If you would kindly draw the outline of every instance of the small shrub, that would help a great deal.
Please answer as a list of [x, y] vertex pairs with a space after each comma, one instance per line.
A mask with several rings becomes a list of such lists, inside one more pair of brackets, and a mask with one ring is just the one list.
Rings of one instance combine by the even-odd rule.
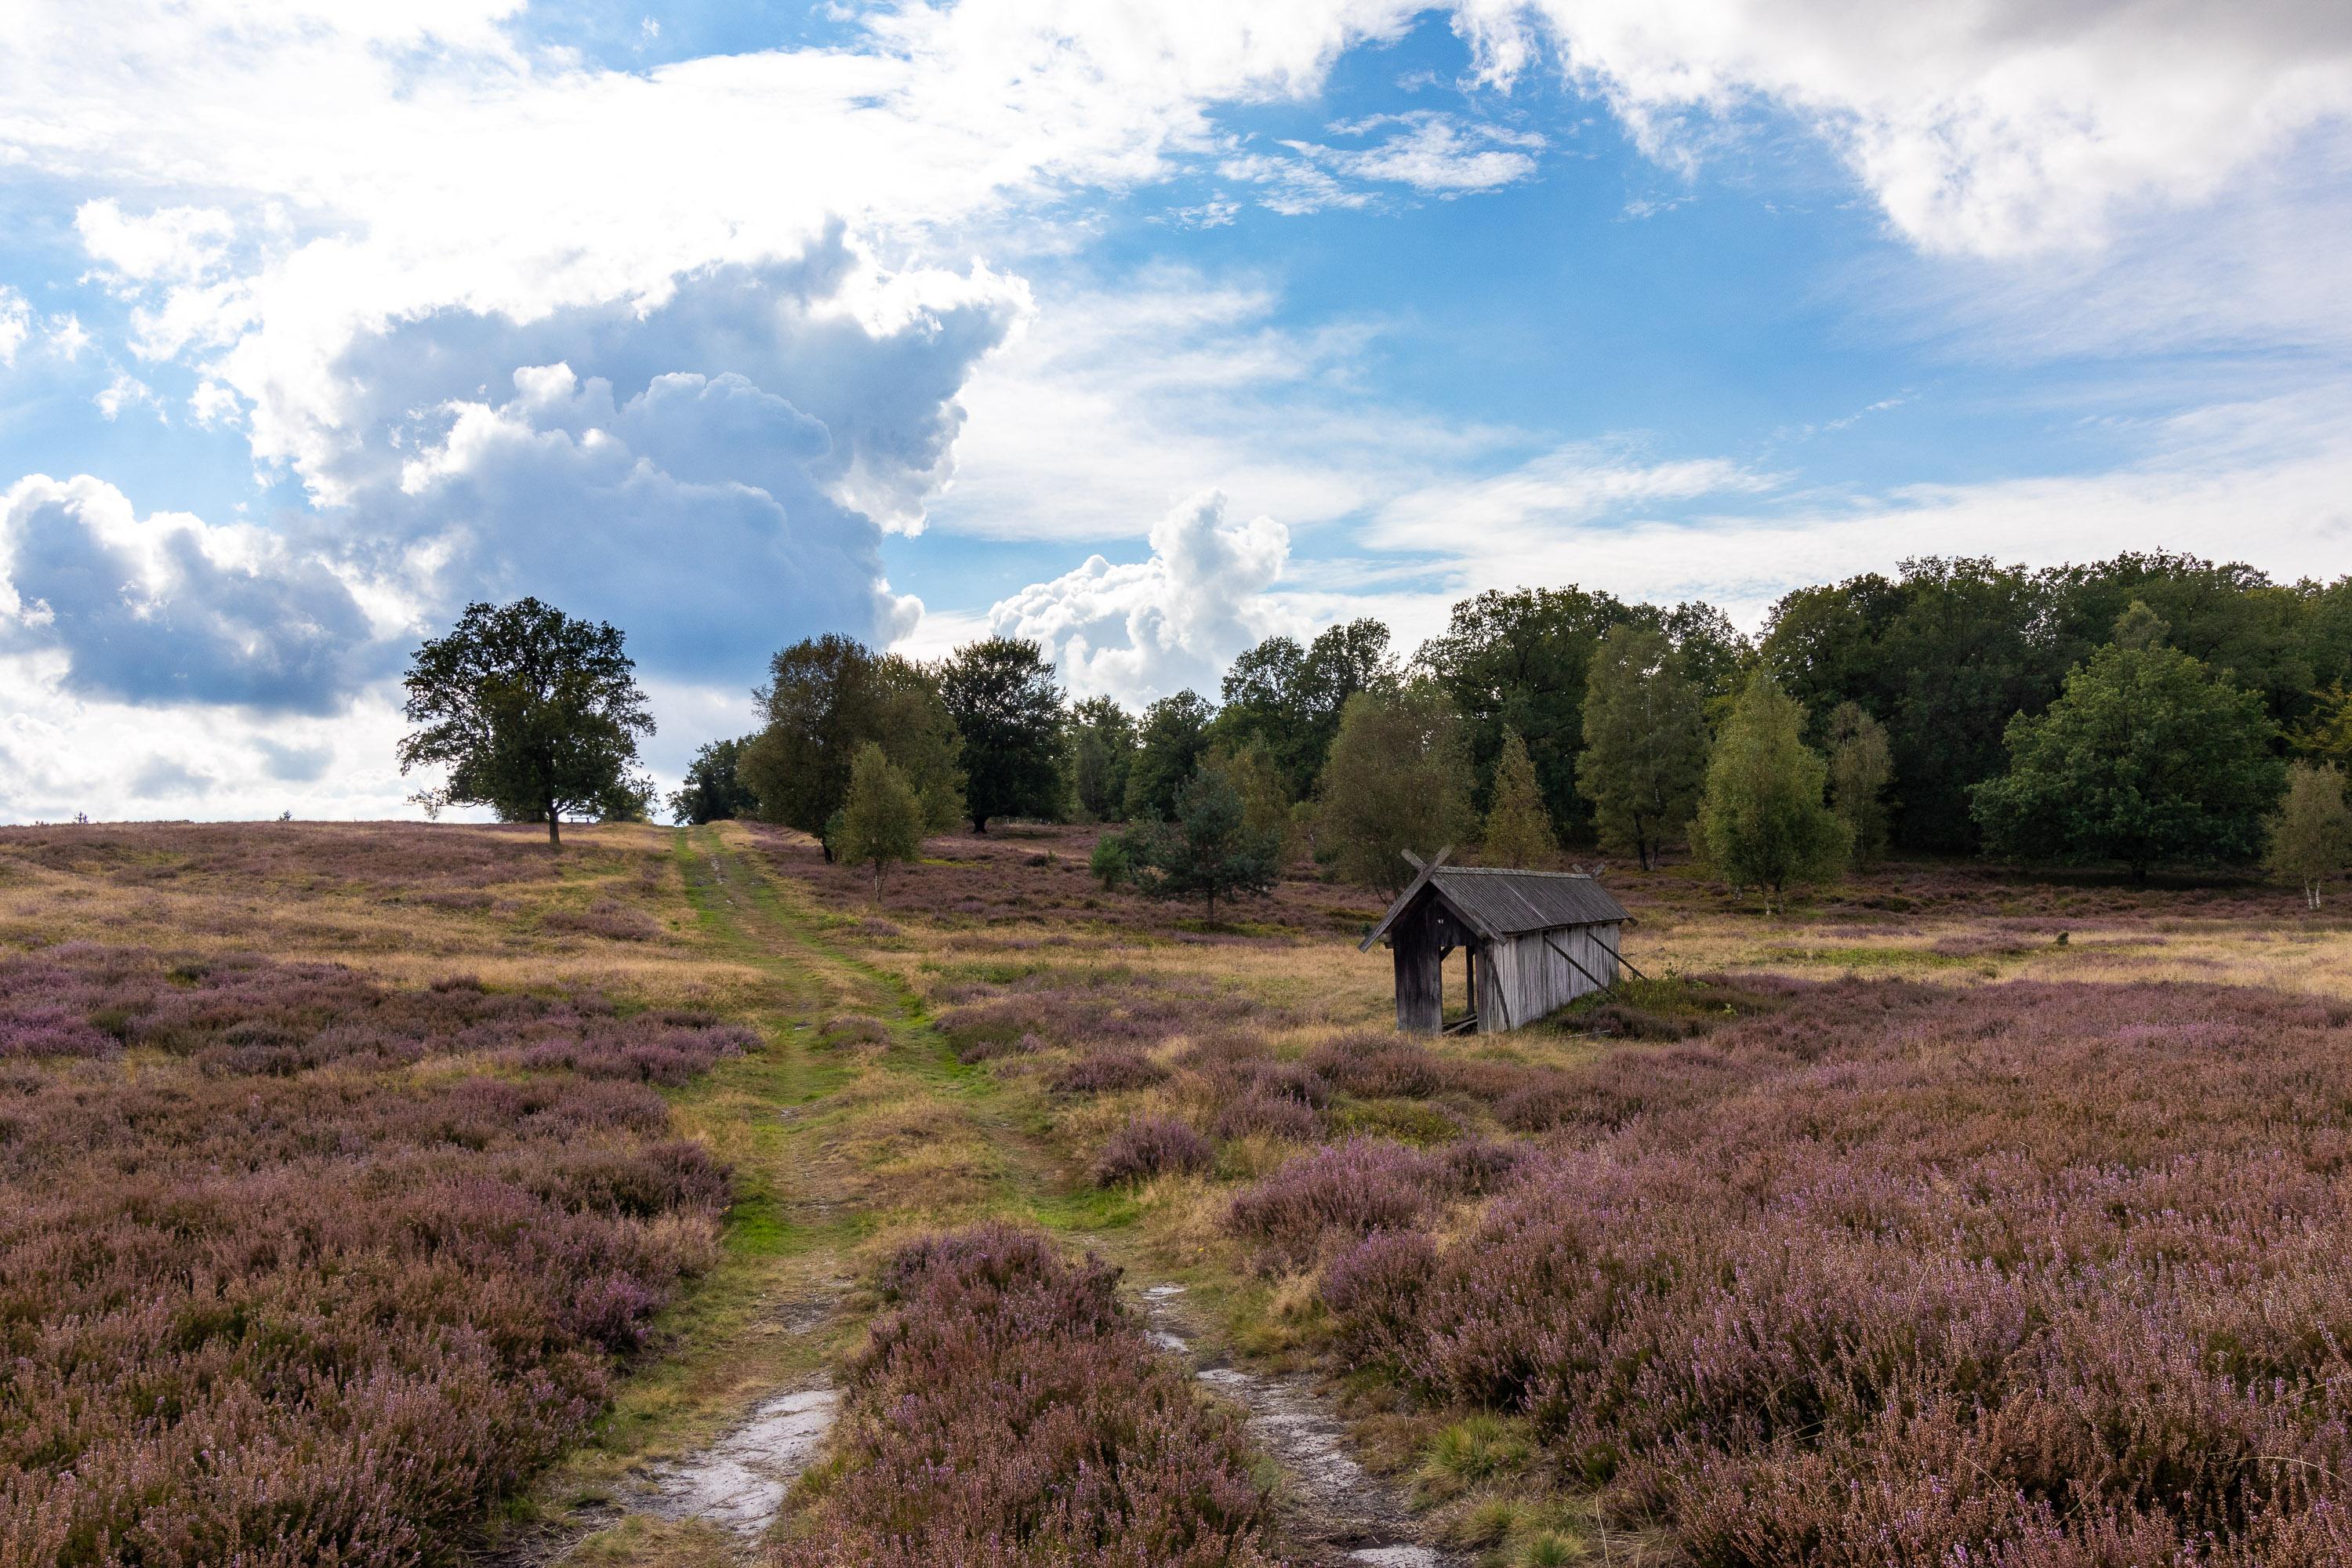
[[1317, 1111], [1297, 1100], [1245, 1094], [1221, 1106], [1211, 1129], [1218, 1138], [1234, 1139], [1260, 1135], [1302, 1142], [1318, 1142], [1324, 1134], [1324, 1121]]
[[1148, 1058], [1129, 1052], [1096, 1052], [1071, 1062], [1055, 1071], [1047, 1081], [1054, 1091], [1066, 1094], [1090, 1094], [1137, 1089], [1156, 1085], [1168, 1078], [1168, 1070]]
[[1237, 1195], [1227, 1214], [1227, 1228], [1252, 1244], [1261, 1264], [1299, 1268], [1312, 1261], [1333, 1238], [1365, 1236], [1376, 1230], [1413, 1230], [1431, 1213], [1438, 1167], [1429, 1157], [1391, 1142], [1361, 1139], [1310, 1152]]
[[1114, 890], [1132, 881], [1135, 869], [1132, 849], [1126, 834], [1105, 834], [1096, 844], [1089, 857], [1089, 872], [1105, 891]]
[[1377, 1231], [1339, 1254], [1323, 1271], [1318, 1284], [1318, 1295], [1335, 1319], [1340, 1348], [1352, 1363], [1391, 1361], [1414, 1342], [1419, 1327], [1418, 1312], [1424, 1288], [1437, 1268], [1438, 1253], [1433, 1242], [1417, 1231]]
[[1094, 1163], [1093, 1175], [1097, 1185], [1107, 1187], [1171, 1173], [1192, 1174], [1205, 1172], [1213, 1162], [1213, 1151], [1208, 1142], [1185, 1123], [1166, 1117], [1140, 1116], [1130, 1119], [1104, 1146]]
[[928, 1568], [941, 1563], [1180, 1565], [1183, 1568], [1274, 1568], [1276, 1549], [1269, 1504], [1236, 1420], [1196, 1397], [1189, 1373], [1157, 1351], [1117, 1301], [1117, 1270], [1093, 1258], [1067, 1262], [1040, 1233], [993, 1223], [905, 1247], [881, 1270], [887, 1309], [849, 1371], [841, 1468], [776, 1557], [782, 1568]]

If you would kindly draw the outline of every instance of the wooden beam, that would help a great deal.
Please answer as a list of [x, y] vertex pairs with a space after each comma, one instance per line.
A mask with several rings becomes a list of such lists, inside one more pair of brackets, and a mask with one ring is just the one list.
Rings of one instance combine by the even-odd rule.
[[1599, 990], [1611, 989], [1610, 985], [1596, 977], [1547, 933], [1543, 938], [1546, 944], [1572, 966]]
[[1595, 934], [1591, 939], [1603, 947], [1619, 964], [1633, 973], [1638, 977], [1646, 981], [1650, 978], [1623, 957], [1618, 950], [1611, 948], [1608, 943], [1601, 939]]

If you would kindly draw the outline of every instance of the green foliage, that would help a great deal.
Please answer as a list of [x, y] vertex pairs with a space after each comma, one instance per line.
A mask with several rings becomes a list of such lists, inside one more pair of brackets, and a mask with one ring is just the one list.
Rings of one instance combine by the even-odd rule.
[[668, 802], [674, 822], [697, 825], [752, 816], [758, 810], [758, 798], [738, 773], [745, 741], [730, 739], [709, 742], [699, 749], [688, 770], [681, 787], [670, 795]]
[[1062, 695], [1054, 679], [1055, 670], [1037, 644], [1008, 637], [991, 637], [961, 647], [939, 670], [939, 692], [961, 738], [967, 809], [975, 832], [985, 833], [988, 822], [1001, 816], [1057, 817], [1062, 814], [1065, 788], [1060, 765], [1063, 721]]
[[1654, 865], [1664, 839], [1684, 828], [1696, 806], [1706, 769], [1707, 740], [1704, 694], [1685, 673], [1684, 658], [1664, 632], [1625, 624], [1604, 637], [1591, 666], [1582, 719], [1585, 749], [1578, 760], [1579, 786], [1594, 805], [1594, 825], [1604, 847], [1635, 852], [1645, 868]]
[[1349, 702], [1321, 779], [1316, 823], [1318, 855], [1328, 854], [1340, 875], [1353, 883], [1393, 894], [1414, 874], [1403, 855], [1410, 850], [1425, 858], [1465, 835], [1474, 820], [1470, 808], [1470, 775], [1459, 719], [1439, 685], [1421, 679], [1387, 692], [1360, 692]]
[[826, 824], [846, 799], [852, 764], [860, 746], [873, 741], [905, 775], [923, 803], [927, 830], [944, 831], [962, 816], [961, 742], [931, 679], [914, 663], [894, 655], [877, 655], [854, 639], [830, 634], [794, 644], [773, 657], [770, 682], [755, 693], [767, 720], [761, 731], [744, 743], [738, 759], [737, 775], [757, 798], [760, 816], [817, 836], [832, 853]]
[[1128, 784], [1138, 746], [1137, 721], [1115, 700], [1097, 696], [1074, 704], [1066, 733], [1065, 766], [1076, 812], [1083, 820], [1117, 821], [1125, 818]]
[[1376, 619], [1365, 618], [1327, 628], [1304, 648], [1286, 636], [1269, 638], [1235, 658], [1221, 687], [1223, 705], [1213, 723], [1213, 739], [1237, 753], [1257, 745], [1272, 760], [1287, 799], [1296, 800], [1311, 794], [1335, 734], [1346, 700], [1358, 692], [1393, 683], [1396, 674], [1388, 651], [1389, 629]]
[[835, 853], [845, 864], [872, 866], [875, 899], [880, 901], [884, 868], [891, 862], [911, 863], [919, 858], [926, 826], [926, 808], [906, 774], [888, 760], [880, 745], [869, 741], [860, 746], [853, 760], [849, 785], [833, 839]]
[[[1518, 733], [1528, 749], [1549, 815], [1573, 839], [1588, 838], [1591, 828], [1591, 810], [1575, 788], [1575, 763], [1583, 731], [1582, 715], [1589, 668], [1601, 638], [1611, 628], [1633, 619], [1633, 610], [1611, 595], [1572, 587], [1490, 591], [1454, 605], [1447, 631], [1423, 647], [1419, 657], [1462, 718], [1474, 778], [1490, 781], [1507, 730]], [[1486, 805], [1487, 790], [1479, 789], [1475, 804]]]
[[1492, 805], [1486, 819], [1482, 847], [1482, 861], [1490, 866], [1541, 868], [1549, 866], [1558, 858], [1559, 847], [1536, 780], [1533, 764], [1523, 740], [1514, 731], [1506, 733], [1492, 791]]
[[1113, 890], [1132, 879], [1134, 865], [1132, 847], [1128, 835], [1106, 833], [1098, 839], [1089, 856], [1089, 870], [1100, 887], [1106, 890]]
[[1224, 773], [1242, 799], [1247, 831], [1276, 845], [1286, 858], [1294, 826], [1290, 801], [1275, 762], [1262, 744], [1254, 742], [1235, 752], [1223, 743], [1213, 744], [1203, 763]]
[[2217, 565], [2183, 555], [2127, 553], [2102, 563], [2032, 573], [1983, 560], [1908, 561], [1898, 579], [1872, 574], [1788, 595], [1772, 611], [1764, 656], [1809, 710], [1823, 717], [1849, 700], [1884, 721], [1903, 798], [1890, 816], [1895, 844], [1937, 851], [1973, 847], [1979, 840], [1970, 791], [2004, 772], [2008, 722], [2016, 713], [2041, 714], [2059, 695], [2068, 672], [2110, 639], [2115, 621], [2137, 600], [2170, 626], [2169, 642], [2233, 684], [2256, 690], [2272, 721], [2290, 730], [2312, 725], [2326, 684], [2352, 677], [2352, 579], [2280, 585], [2244, 564]]
[[2164, 625], [2147, 605], [2136, 602], [2116, 623], [2116, 639], [2068, 675], [2062, 696], [2039, 718], [2020, 713], [2007, 728], [2011, 772], [1975, 789], [1975, 811], [1990, 849], [2021, 858], [2074, 863], [2122, 862], [2138, 880], [2161, 861], [2250, 858], [2262, 848], [2263, 818], [2284, 787], [2282, 764], [2272, 750], [2278, 735], [2258, 696], [2214, 677], [2200, 661], [2164, 642]]
[[1430, 670], [1464, 717], [1480, 808], [1489, 805], [1493, 775], [1507, 731], [1517, 731], [1527, 744], [1549, 817], [1569, 840], [1588, 840], [1598, 830], [1592, 807], [1578, 787], [1578, 754], [1586, 743], [1584, 712], [1591, 664], [1604, 637], [1616, 626], [1636, 626], [1659, 635], [1684, 656], [1685, 674], [1705, 700], [1731, 691], [1752, 655], [1747, 643], [1718, 611], [1705, 604], [1687, 604], [1665, 610], [1572, 587], [1486, 593], [1454, 605], [1448, 630], [1422, 647], [1419, 661]]
[[507, 821], [546, 821], [551, 845], [560, 848], [560, 818], [564, 812], [603, 814], [640, 786], [627, 773], [639, 737], [655, 730], [619, 631], [606, 624], [583, 622], [528, 596], [506, 606], [470, 604], [451, 632], [419, 647], [405, 679], [404, 717], [422, 727], [401, 740], [396, 752], [404, 774], [417, 765], [446, 765], [446, 784], [425, 796], [434, 808], [444, 803], [485, 805]]
[[1150, 825], [1137, 832], [1131, 847], [1133, 880], [1148, 897], [1172, 900], [1203, 897], [1208, 919], [1213, 922], [1217, 899], [1268, 892], [1279, 874], [1280, 837], [1249, 826], [1244, 798], [1226, 765], [1212, 757], [1180, 793], [1174, 822]]
[[648, 823], [657, 795], [657, 787], [651, 776], [640, 775], [632, 776], [625, 773], [617, 778], [595, 805], [594, 813], [599, 823]]
[[1854, 865], [1864, 868], [1885, 856], [1888, 841], [1888, 810], [1885, 795], [1892, 780], [1892, 758], [1885, 728], [1855, 703], [1842, 703], [1830, 717], [1828, 775], [1830, 805], [1851, 833]]
[[2342, 874], [2352, 858], [2352, 810], [2346, 804], [2343, 773], [2335, 764], [2297, 761], [2287, 767], [2285, 797], [2278, 812], [2266, 823], [2265, 868], [2275, 879], [2300, 886], [2312, 910], [2320, 908], [2322, 886], [2328, 879]]
[[1803, 712], [1768, 670], [1759, 670], [1741, 695], [1714, 748], [1696, 822], [1696, 838], [1708, 862], [1736, 888], [1759, 889], [1769, 915], [1792, 884], [1816, 882], [1834, 876], [1850, 853], [1846, 826], [1822, 804], [1827, 765], [1802, 740]]
[[2352, 765], [2352, 691], [2340, 680], [2326, 689], [2312, 693], [2313, 708], [2294, 736], [2294, 748], [2305, 757], [2339, 765]]
[[1188, 689], [1152, 703], [1145, 713], [1129, 776], [1124, 808], [1129, 820], [1162, 821], [1175, 814], [1179, 795], [1198, 770], [1209, 744], [1207, 731], [1213, 710], [1204, 699]]

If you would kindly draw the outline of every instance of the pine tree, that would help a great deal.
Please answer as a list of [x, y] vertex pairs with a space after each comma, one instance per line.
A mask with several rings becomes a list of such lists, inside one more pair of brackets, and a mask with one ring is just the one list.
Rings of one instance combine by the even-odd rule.
[[2296, 762], [2288, 768], [2286, 795], [2281, 808], [2267, 822], [2265, 868], [2277, 879], [2299, 885], [2313, 910], [2320, 907], [2323, 884], [2352, 864], [2352, 808], [2346, 805], [2344, 776], [2335, 765]]
[[1714, 749], [1697, 820], [1697, 837], [1708, 861], [1735, 887], [1759, 889], [1769, 916], [1790, 886], [1832, 877], [1850, 854], [1848, 829], [1822, 803], [1827, 764], [1801, 740], [1803, 711], [1767, 670], [1759, 670], [1743, 692]]
[[1654, 864], [1663, 839], [1687, 823], [1706, 773], [1706, 728], [1704, 694], [1687, 679], [1682, 657], [1661, 631], [1622, 625], [1601, 639], [1591, 667], [1581, 720], [1585, 748], [1576, 765], [1580, 791], [1594, 803], [1596, 826], [1604, 847], [1635, 851], [1645, 869]]
[[1279, 873], [1280, 837], [1249, 826], [1244, 798], [1223, 763], [1213, 757], [1206, 761], [1179, 793], [1174, 821], [1130, 828], [1133, 879], [1146, 896], [1161, 899], [1205, 898], [1207, 918], [1213, 922], [1217, 898], [1269, 891]]
[[853, 760], [847, 794], [832, 833], [836, 854], [845, 864], [872, 866], [875, 900], [880, 902], [884, 868], [892, 861], [911, 863], [918, 860], [926, 826], [925, 805], [904, 773], [890, 762], [878, 744], [868, 741], [860, 747]]
[[1516, 731], [1506, 731], [1492, 793], [1493, 802], [1486, 822], [1482, 858], [1486, 864], [1504, 867], [1545, 868], [1558, 857], [1558, 846], [1526, 744]]
[[1853, 864], [1865, 868], [1884, 855], [1887, 845], [1889, 811], [1885, 796], [1892, 777], [1891, 752], [1886, 730], [1856, 703], [1842, 702], [1830, 717], [1829, 804], [1852, 834]]

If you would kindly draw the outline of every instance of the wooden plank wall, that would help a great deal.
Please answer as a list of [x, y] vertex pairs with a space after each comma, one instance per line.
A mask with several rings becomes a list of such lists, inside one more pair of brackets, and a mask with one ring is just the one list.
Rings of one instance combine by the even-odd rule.
[[1481, 1033], [1529, 1025], [1599, 987], [1551, 947], [1555, 942], [1601, 983], [1614, 984], [1618, 966], [1612, 953], [1622, 933], [1619, 925], [1605, 924], [1533, 933], [1489, 944], [1482, 953], [1479, 1007]]

